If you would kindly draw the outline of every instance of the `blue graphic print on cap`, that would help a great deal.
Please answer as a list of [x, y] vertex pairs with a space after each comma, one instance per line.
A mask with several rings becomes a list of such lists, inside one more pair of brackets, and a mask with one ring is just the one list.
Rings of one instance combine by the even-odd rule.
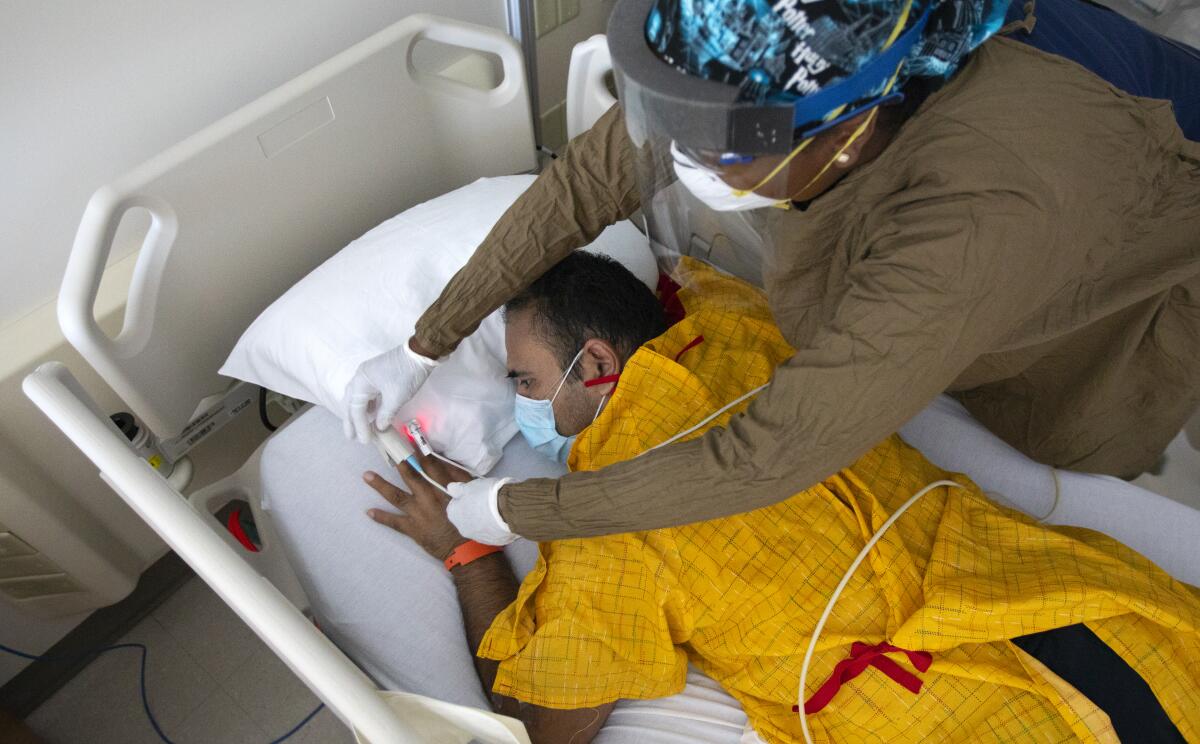
[[[657, 0], [646, 21], [646, 38], [652, 50], [665, 62], [690, 75], [738, 86], [740, 100], [757, 103], [792, 100], [813, 94], [854, 75], [858, 69], [880, 55], [902, 19], [909, 28], [929, 8], [929, 0], [873, 0]], [[899, 83], [910, 77], [945, 77], [953, 73], [965, 56], [1001, 27], [1009, 0], [935, 0], [923, 34], [905, 60]]]

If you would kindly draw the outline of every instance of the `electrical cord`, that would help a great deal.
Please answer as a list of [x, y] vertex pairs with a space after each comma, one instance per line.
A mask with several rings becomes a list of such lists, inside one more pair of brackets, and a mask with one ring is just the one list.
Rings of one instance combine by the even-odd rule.
[[695, 425], [648, 449], [637, 455], [639, 457], [647, 453], [669, 445], [694, 432], [738, 404], [767, 388], [769, 383], [757, 387], [742, 395], [719, 409]]
[[415, 465], [415, 458], [410, 457], [409, 461], [421, 477], [437, 490], [449, 497], [453, 498], [445, 487], [432, 478], [421, 468]]
[[260, 421], [270, 433], [275, 431], [279, 428], [271, 423], [267, 411], [267, 389], [260, 386], [258, 402], [258, 408]]
[[[807, 722], [807, 716], [804, 710], [807, 674], [818, 639], [840, 596], [858, 568], [874, 546], [891, 527], [901, 515], [928, 493], [938, 487], [962, 488], [961, 484], [947, 480], [939, 480], [926, 485], [898, 508], [870, 538], [853, 561], [830, 597], [813, 631], [801, 668], [798, 689], [798, 708], [802, 730], [806, 743], [812, 744], [813, 740]], [[768, 383], [747, 392], [719, 409], [695, 425], [646, 450], [642, 454], [671, 444], [699, 429], [725, 412], [768, 387]], [[447, 495], [448, 491], [417, 466], [414, 457], [410, 457], [409, 461], [423, 478], [438, 490]], [[461, 468], [459, 464], [433, 451], [434, 457]], [[1058, 501], [1058, 480], [1055, 472], [1055, 484], [1056, 488], [1054, 509]]]
[[1056, 467], [1048, 466], [1052, 476], [1054, 484], [1054, 498], [1050, 508], [1045, 515], [1036, 518], [1037, 522], [1043, 523], [1054, 514], [1060, 502], [1061, 494], [1061, 484]]
[[[94, 652], [96, 656], [112, 651], [129, 648], [138, 649], [141, 653], [139, 679], [140, 694], [144, 712], [155, 732], [164, 744], [175, 744], [163, 731], [152, 711], [149, 703], [146, 685], [146, 669], [149, 650], [145, 644], [139, 643], [120, 643], [102, 648]], [[294, 727], [280, 737], [273, 740], [268, 744], [280, 744], [295, 734], [324, 708], [324, 703], [321, 703]], [[34, 655], [0, 644], [0, 651], [22, 658], [33, 661], [53, 660], [54, 657]]]
[[451, 459], [446, 457], [435, 451], [431, 451], [431, 455], [437, 459], [443, 461], [443, 462], [466, 472], [474, 478], [480, 478], [480, 475]]
[[[447, 496], [452, 497], [447, 488], [429, 476], [421, 466], [417, 459], [417, 455], [413, 454], [408, 457], [406, 461], [422, 478], [437, 490]], [[433, 457], [468, 473], [473, 478], [477, 479], [482, 477], [460, 464], [451, 459], [446, 457], [435, 451], [430, 450], [428, 454]]]

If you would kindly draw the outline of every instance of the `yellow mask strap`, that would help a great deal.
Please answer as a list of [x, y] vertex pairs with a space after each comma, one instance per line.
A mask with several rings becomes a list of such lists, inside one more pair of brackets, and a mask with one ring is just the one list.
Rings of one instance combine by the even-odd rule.
[[874, 118], [878, 110], [877, 108], [871, 110], [868, 116], [847, 141], [832, 157], [816, 175], [812, 178], [800, 189], [796, 191], [794, 195], [802, 193], [823, 176], [844, 152], [867, 130]]
[[[760, 189], [771, 180], [815, 139], [811, 137], [802, 142], [782, 161], [754, 186], [749, 189], [734, 189], [733, 194], [738, 197], [744, 197]], [[846, 143], [809, 183], [804, 186], [798, 193], [802, 192], [823, 175], [836, 160], [869, 126], [877, 110], [873, 109], [870, 115]], [[912, 8], [913, 0], [907, 0], [895, 26], [882, 48], [886, 50], [891, 46], [904, 28]], [[848, 103], [832, 111], [823, 118], [827, 122], [841, 115], [846, 110]], [[883, 96], [890, 92], [896, 82], [903, 62], [896, 70], [883, 92]], [[786, 201], [781, 200], [781, 205], [788, 206]]]
[[913, 4], [912, 0], [908, 0], [899, 17], [897, 22], [888, 38], [882, 48], [882, 50], [888, 49], [900, 35], [909, 17]]
[[[807, 189], [827, 172], [842, 154], [867, 130], [877, 113], [879, 108], [873, 108], [864, 122], [859, 126], [848, 140], [814, 177], [793, 195], [801, 193]], [[887, 95], [894, 87], [903, 64], [902, 62], [897, 68], [884, 90], [882, 95]]]
[[[784, 168], [791, 162], [793, 158], [808, 146], [815, 139], [811, 137], [804, 140], [791, 151], [788, 156], [784, 159], [754, 186], [749, 189], [735, 189], [733, 193], [737, 196], [743, 197], [761, 188], [771, 180]], [[828, 114], [824, 119], [827, 121], [837, 117], [845, 110], [846, 106], [844, 104]]]
[[735, 189], [733, 192], [735, 196], [742, 197], [754, 192], [761, 188], [778, 174], [783, 168], [787, 166], [796, 155], [807, 147], [813, 140], [813, 138], [808, 138], [802, 142], [785, 158], [763, 178], [754, 186], [749, 189]]

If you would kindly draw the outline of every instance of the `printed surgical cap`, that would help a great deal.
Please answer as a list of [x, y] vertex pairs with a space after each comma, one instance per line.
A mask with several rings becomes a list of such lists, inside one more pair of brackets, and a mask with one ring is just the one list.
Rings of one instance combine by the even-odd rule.
[[899, 83], [911, 77], [949, 77], [967, 55], [1001, 27], [1009, 0], [910, 0], [871, 0], [656, 0], [646, 22], [646, 39], [658, 57], [688, 74], [740, 87], [740, 100], [760, 103], [808, 96], [854, 75], [858, 69], [882, 53], [902, 18], [907, 29], [929, 8], [930, 16], [923, 33], [901, 68]]

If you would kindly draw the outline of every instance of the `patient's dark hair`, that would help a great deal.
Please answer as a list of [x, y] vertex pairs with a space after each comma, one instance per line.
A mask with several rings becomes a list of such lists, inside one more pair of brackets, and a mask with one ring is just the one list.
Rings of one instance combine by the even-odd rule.
[[[610, 258], [577, 250], [550, 269], [505, 305], [506, 315], [527, 309], [533, 310], [533, 330], [552, 347], [564, 370], [589, 338], [599, 338], [613, 345], [623, 361], [628, 359], [641, 345], [664, 332], [667, 326], [662, 308], [653, 292], [621, 264]], [[577, 365], [571, 373], [578, 378], [579, 373]]]

